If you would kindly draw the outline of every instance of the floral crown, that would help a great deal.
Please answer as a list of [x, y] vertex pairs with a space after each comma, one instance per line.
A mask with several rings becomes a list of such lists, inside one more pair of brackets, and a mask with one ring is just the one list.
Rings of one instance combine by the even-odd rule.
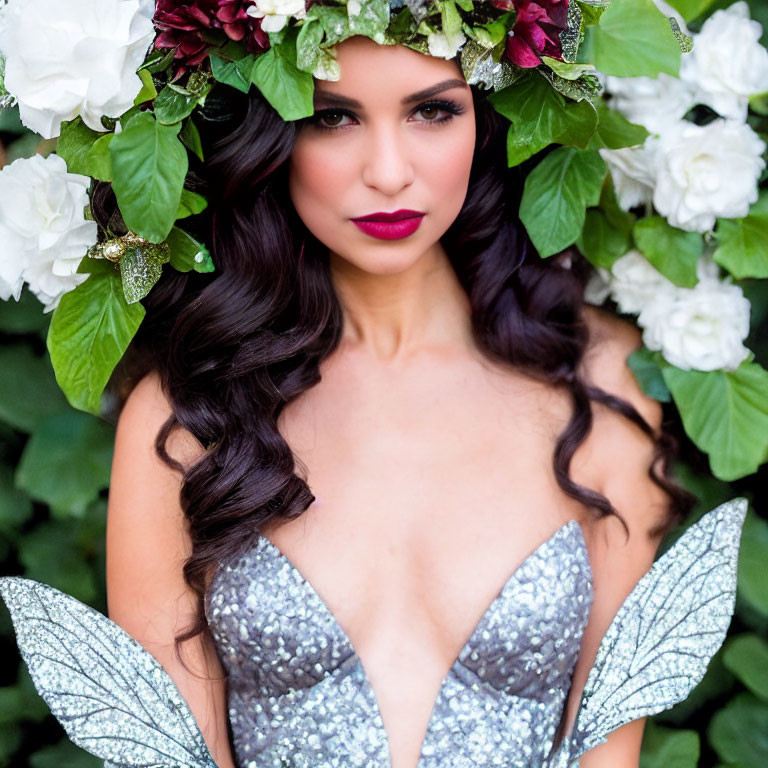
[[[104, 389], [145, 317], [142, 302], [165, 270], [215, 272], [214, 261], [188, 221], [209, 205], [188, 176], [193, 159], [205, 160], [198, 124], [213, 89], [223, 98], [256, 88], [285, 121], [312, 116], [314, 79], [335, 80], [341, 76], [334, 45], [358, 34], [382, 44], [401, 44], [428, 55], [457, 60], [468, 82], [488, 91], [488, 101], [507, 121], [507, 166], [525, 165], [526, 178], [518, 216], [542, 259], [576, 247], [595, 268], [585, 299], [599, 305], [610, 298], [622, 313], [637, 314], [645, 346], [630, 361], [643, 389], [658, 400], [675, 400], [691, 440], [710, 455], [718, 477], [735, 477], [755, 469], [768, 453], [768, 404], [765, 393], [757, 407], [749, 389], [759, 379], [768, 393], [768, 375], [742, 343], [749, 331], [749, 302], [733, 279], [768, 277], [768, 197], [758, 197], [766, 166], [762, 134], [768, 133], [768, 51], [758, 43], [762, 30], [741, 0], [689, 33], [688, 25], [711, 2], [645, 0], [121, 0], [0, 0], [0, 108], [0, 115], [18, 115], [19, 146], [29, 147], [30, 130], [41, 137], [32, 156], [22, 150], [0, 173], [0, 299], [19, 298], [25, 284], [52, 314], [46, 342], [58, 383], [73, 407], [98, 414]], [[736, 394], [711, 400], [740, 413], [722, 413], [716, 423], [741, 425], [718, 442], [688, 409], [696, 394], [725, 387], [721, 374]], [[119, 209], [106, 226], [94, 221], [90, 206], [95, 181], [110, 183]], [[711, 190], [714, 165], [732, 182], [728, 189]], [[765, 423], [759, 440], [746, 426]], [[741, 452], [721, 452], [719, 445], [741, 445]]]

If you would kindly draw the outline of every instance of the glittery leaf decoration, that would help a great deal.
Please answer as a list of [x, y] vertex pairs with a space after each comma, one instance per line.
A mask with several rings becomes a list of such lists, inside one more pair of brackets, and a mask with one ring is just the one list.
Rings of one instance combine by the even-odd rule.
[[668, 17], [668, 20], [673, 33], [683, 53], [689, 53], [693, 48], [693, 38], [681, 31], [678, 21], [673, 17]]
[[10, 612], [19, 648], [36, 688], [73, 743], [97, 757], [122, 767], [150, 768], [216, 768], [193, 715], [171, 678], [149, 652], [120, 627], [102, 614], [71, 596], [45, 584], [21, 577], [1, 577], [0, 592]]
[[135, 303], [148, 294], [151, 289], [158, 281], [162, 272], [162, 264], [168, 262], [170, 257], [170, 251], [167, 245], [152, 245], [138, 247], [140, 246], [129, 247], [120, 261], [120, 269], [124, 293], [126, 300], [129, 304]]
[[746, 497], [736, 497], [716, 507], [691, 526], [640, 580], [620, 608], [602, 641], [582, 695], [573, 733], [565, 754], [571, 760], [605, 741], [609, 733], [625, 723], [666, 710], [686, 698], [703, 677], [712, 657], [723, 643], [732, 617], [735, 600], [740, 536], [748, 505]]
[[405, 2], [415, 20], [420, 21], [426, 17], [428, 13], [427, 0], [405, 0]]
[[577, 2], [571, 2], [568, 7], [567, 20], [566, 28], [560, 34], [563, 60], [570, 63], [576, 62], [582, 33], [582, 14]]

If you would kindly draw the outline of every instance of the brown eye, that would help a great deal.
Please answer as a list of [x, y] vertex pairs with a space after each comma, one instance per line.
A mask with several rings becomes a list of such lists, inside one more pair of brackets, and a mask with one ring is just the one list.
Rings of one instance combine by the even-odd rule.
[[322, 119], [326, 125], [331, 126], [335, 126], [339, 125], [344, 116], [341, 112], [327, 112], [322, 115]]
[[429, 122], [432, 118], [437, 117], [440, 111], [439, 107], [435, 105], [429, 105], [422, 107], [419, 111], [426, 117]]

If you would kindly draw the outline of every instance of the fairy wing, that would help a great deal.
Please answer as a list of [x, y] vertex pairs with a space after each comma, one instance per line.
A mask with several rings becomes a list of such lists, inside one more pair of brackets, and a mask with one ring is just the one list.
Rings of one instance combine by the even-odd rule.
[[0, 578], [0, 593], [10, 612], [20, 651], [38, 692], [76, 745], [105, 761], [105, 768], [216, 768], [192, 713], [171, 678], [153, 656], [119, 626], [99, 612], [71, 596], [43, 583], [16, 576]]
[[691, 526], [639, 581], [619, 609], [601, 643], [581, 697], [573, 730], [563, 747], [558, 765], [570, 765], [585, 752], [606, 741], [609, 733], [628, 722], [666, 710], [686, 698], [703, 677], [710, 661], [724, 641], [734, 609], [740, 536], [748, 505], [746, 497], [736, 497], [712, 509]]

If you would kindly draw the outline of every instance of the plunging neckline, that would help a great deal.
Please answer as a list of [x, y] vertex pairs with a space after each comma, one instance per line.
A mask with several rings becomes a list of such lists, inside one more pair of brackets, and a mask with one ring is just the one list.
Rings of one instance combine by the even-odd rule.
[[[545, 548], [561, 537], [574, 534], [585, 564], [590, 591], [593, 589], [593, 572], [582, 527], [575, 518], [564, 524], [526, 556], [511, 572], [486, 608], [442, 680], [435, 698], [421, 743], [419, 757], [415, 768], [421, 768], [424, 757], [424, 748], [428, 742], [437, 706], [451, 676], [463, 663], [464, 656], [482, 630], [490, 614], [518, 579], [525, 566], [540, 556]], [[350, 653], [351, 661], [357, 667], [376, 718], [376, 725], [380, 729], [387, 752], [387, 765], [391, 768], [392, 764], [390, 742], [383, 720], [376, 693], [365, 670], [361, 657], [357, 652], [346, 631], [341, 625], [323, 597], [278, 546], [262, 533], [254, 549], [267, 551], [290, 570], [298, 579], [309, 596], [340, 634]], [[568, 698], [567, 694], [563, 705], [567, 708]]]

